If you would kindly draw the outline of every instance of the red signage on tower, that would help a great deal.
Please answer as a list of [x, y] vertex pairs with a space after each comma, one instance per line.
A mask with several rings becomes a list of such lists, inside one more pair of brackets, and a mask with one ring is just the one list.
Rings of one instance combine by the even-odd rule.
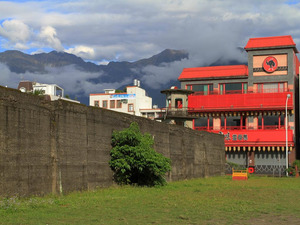
[[263, 62], [263, 67], [266, 72], [271, 73], [275, 71], [278, 67], [278, 63], [276, 58], [272, 56], [270, 56], [266, 58]]

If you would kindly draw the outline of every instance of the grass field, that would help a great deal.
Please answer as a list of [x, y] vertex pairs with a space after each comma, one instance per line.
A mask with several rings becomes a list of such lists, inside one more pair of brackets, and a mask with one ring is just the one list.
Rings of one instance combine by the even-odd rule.
[[12, 198], [0, 199], [0, 224], [126, 224], [252, 224], [300, 224], [300, 179], [290, 178], [252, 177], [247, 181], [232, 181], [230, 176], [224, 176], [169, 183], [167, 186], [154, 188], [128, 187], [115, 187], [86, 192], [77, 192], [64, 196], [58, 196], [37, 197], [22, 199]]

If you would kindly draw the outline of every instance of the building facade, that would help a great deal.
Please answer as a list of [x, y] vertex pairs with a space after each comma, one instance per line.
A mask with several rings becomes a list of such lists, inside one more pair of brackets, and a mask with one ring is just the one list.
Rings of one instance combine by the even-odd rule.
[[26, 81], [21, 81], [18, 86], [18, 90], [25, 93], [33, 93], [36, 91], [40, 92], [40, 94], [44, 95], [49, 96], [50, 100], [53, 101], [54, 101], [59, 99], [76, 103], [80, 103], [79, 101], [70, 99], [71, 98], [66, 98], [64, 94], [64, 89], [59, 86], [56, 84], [45, 84], [36, 82]]
[[116, 93], [116, 89], [104, 89], [105, 93], [95, 94], [90, 94], [89, 101], [89, 105], [92, 106], [106, 108], [111, 110], [129, 114], [138, 116], [142, 116], [141, 109], [152, 109], [152, 98], [147, 95], [145, 90], [140, 87], [139, 82], [135, 82], [134, 86], [126, 86], [126, 92], [120, 93]]
[[187, 89], [195, 92], [188, 96], [188, 114], [196, 118], [193, 123], [193, 129], [223, 134], [225, 141], [225, 152], [227, 161], [253, 168], [255, 173], [284, 175], [286, 167], [299, 157], [296, 152], [299, 141], [299, 84], [299, 61], [296, 55], [298, 51], [291, 36], [277, 36], [279, 37], [250, 38], [245, 48], [248, 54], [248, 65], [219, 66], [191, 68], [184, 68], [179, 78], [181, 89]]

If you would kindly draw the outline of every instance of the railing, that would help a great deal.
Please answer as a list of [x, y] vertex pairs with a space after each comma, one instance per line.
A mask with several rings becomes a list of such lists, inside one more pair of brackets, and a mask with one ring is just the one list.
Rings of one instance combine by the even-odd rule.
[[[219, 130], [219, 131], [226, 130], [280, 130], [278, 129], [282, 130], [286, 128], [285, 127], [284, 125], [279, 126], [277, 125], [265, 125], [263, 126], [258, 126], [257, 128], [250, 126], [226, 126], [226, 129], [225, 126], [223, 126], [219, 129], [215, 129], [216, 131]], [[200, 126], [195, 126], [195, 130], [213, 130], [213, 126], [207, 127], [209, 126], [204, 126], [198, 127]], [[291, 129], [290, 125], [289, 127], [288, 125], [288, 129]]]
[[259, 89], [250, 91], [246, 90], [231, 90], [220, 92], [219, 90], [215, 91], [195, 91], [193, 95], [214, 95], [239, 94], [259, 93], [279, 93], [288, 92], [291, 90], [287, 88], [271, 88], [269, 89]]
[[284, 110], [287, 94], [291, 95], [287, 105], [289, 110], [293, 108], [293, 92], [268, 93], [248, 93], [246, 94], [238, 94], [210, 95], [190, 95], [188, 98], [188, 109], [190, 113], [197, 112], [202, 112], [225, 111], [232, 111], [241, 110], [245, 111], [252, 110]]

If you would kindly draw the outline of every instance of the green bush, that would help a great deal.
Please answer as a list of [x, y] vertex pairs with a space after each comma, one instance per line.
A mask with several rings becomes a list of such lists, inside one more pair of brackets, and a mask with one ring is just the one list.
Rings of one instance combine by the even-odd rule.
[[135, 122], [130, 125], [130, 127], [122, 131], [114, 131], [112, 135], [112, 148], [110, 153], [111, 159], [109, 162], [110, 167], [114, 172], [114, 179], [119, 184], [135, 184], [141, 186], [147, 186], [162, 185], [166, 184], [164, 176], [167, 172], [171, 170], [170, 159], [169, 159], [158, 153], [152, 148], [154, 142], [150, 134], [142, 134], [137, 123]]

